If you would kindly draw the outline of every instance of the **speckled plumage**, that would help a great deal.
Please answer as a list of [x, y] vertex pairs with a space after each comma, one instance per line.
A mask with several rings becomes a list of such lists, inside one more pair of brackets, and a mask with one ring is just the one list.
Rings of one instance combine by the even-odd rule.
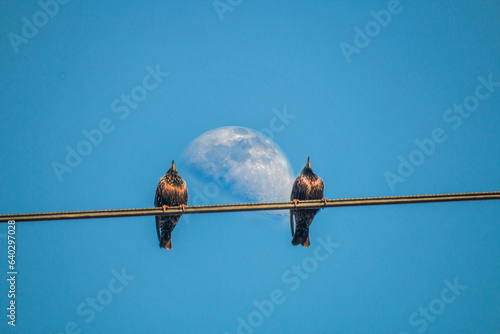
[[[175, 168], [173, 161], [172, 166], [162, 178], [161, 178], [156, 190], [154, 205], [156, 207], [168, 206], [169, 207], [173, 206], [186, 205], [188, 201], [188, 193], [185, 181], [184, 181]], [[179, 220], [181, 215], [170, 215], [168, 216], [156, 216], [156, 227], [160, 248], [172, 249], [171, 236], [172, 232]]]
[[[307, 163], [293, 184], [290, 200], [312, 200], [323, 199], [324, 187], [323, 180], [311, 170], [309, 157]], [[290, 210], [290, 222], [292, 229], [293, 236], [292, 243], [294, 245], [300, 245], [308, 247], [310, 243], [309, 238], [309, 228], [316, 214], [320, 210], [316, 209], [310, 209], [308, 210]], [[295, 217], [295, 231], [293, 234], [293, 214]]]

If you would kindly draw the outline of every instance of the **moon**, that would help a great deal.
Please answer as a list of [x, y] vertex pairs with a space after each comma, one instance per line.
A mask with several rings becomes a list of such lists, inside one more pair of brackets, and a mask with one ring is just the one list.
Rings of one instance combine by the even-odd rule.
[[206, 177], [223, 182], [231, 189], [234, 194], [247, 200], [261, 202], [269, 202], [288, 201], [294, 180], [293, 170], [287, 157], [276, 143], [259, 132], [252, 129], [239, 126], [229, 126], [215, 129], [207, 132], [193, 140], [184, 153], [184, 157], [187, 166], [196, 170]]

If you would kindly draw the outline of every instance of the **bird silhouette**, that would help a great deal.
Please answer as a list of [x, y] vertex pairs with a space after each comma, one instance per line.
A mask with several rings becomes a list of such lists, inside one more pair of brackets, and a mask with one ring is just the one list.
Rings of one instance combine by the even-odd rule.
[[[293, 201], [296, 207], [299, 202], [303, 200], [313, 200], [322, 199], [326, 204], [326, 199], [323, 198], [324, 188], [324, 184], [320, 177], [315, 174], [311, 168], [310, 162], [310, 158], [308, 157], [306, 165], [294, 182], [291, 194], [290, 200]], [[310, 244], [309, 233], [309, 227], [319, 209], [315, 209], [297, 210], [290, 210], [290, 225], [293, 237], [292, 242], [293, 245], [301, 245], [308, 248]], [[293, 222], [293, 216], [295, 216], [295, 223], [296, 227], [294, 233]]]
[[[184, 212], [188, 199], [188, 192], [185, 181], [184, 181], [175, 168], [174, 161], [172, 161], [171, 167], [163, 177], [161, 178], [156, 190], [154, 205], [156, 207], [162, 207], [164, 212], [171, 206], [180, 206]], [[172, 232], [180, 219], [181, 215], [165, 215], [161, 216], [156, 216], [156, 228], [159, 241], [159, 248], [172, 249]]]

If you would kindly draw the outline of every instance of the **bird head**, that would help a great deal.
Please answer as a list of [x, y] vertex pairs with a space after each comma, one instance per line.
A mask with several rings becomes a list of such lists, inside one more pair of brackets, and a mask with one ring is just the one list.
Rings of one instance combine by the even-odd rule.
[[312, 170], [310, 162], [310, 158], [308, 156], [307, 162], [301, 173], [302, 174], [311, 174], [311, 175], [315, 173]]

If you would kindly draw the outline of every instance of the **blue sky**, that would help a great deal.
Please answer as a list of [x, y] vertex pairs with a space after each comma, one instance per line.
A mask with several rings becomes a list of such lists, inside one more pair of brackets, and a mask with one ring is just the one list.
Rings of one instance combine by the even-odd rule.
[[[310, 3], [295, 1], [201, 1], [69, 3], [49, 1], [2, 2], [0, 18], [0, 93], [2, 109], [0, 123], [0, 212], [17, 213], [152, 207], [156, 185], [173, 159], [178, 159], [177, 169], [183, 175], [182, 153], [195, 138], [210, 130], [224, 126], [243, 126], [260, 131], [271, 127], [276, 109], [294, 116], [272, 136], [290, 161], [296, 175], [310, 155], [313, 169], [325, 182], [325, 197], [334, 198], [499, 190], [500, 138], [500, 5], [494, 1], [399, 1], [335, 1]], [[7, 280], [0, 282], [1, 333], [161, 333], [438, 333], [469, 332], [492, 333], [500, 331], [499, 278], [500, 201], [330, 209], [319, 212], [311, 228], [311, 248], [293, 247], [287, 221], [257, 212], [184, 216], [173, 233], [174, 251], [159, 250], [153, 217], [25, 223], [16, 224], [17, 291], [16, 328], [7, 325]], [[210, 205], [237, 201], [225, 186], [216, 195], [204, 196]], [[1, 225], [0, 256], [7, 277], [6, 225]], [[191, 195], [205, 191], [203, 181], [186, 178]], [[80, 159], [66, 156], [72, 151], [84, 152]]]

